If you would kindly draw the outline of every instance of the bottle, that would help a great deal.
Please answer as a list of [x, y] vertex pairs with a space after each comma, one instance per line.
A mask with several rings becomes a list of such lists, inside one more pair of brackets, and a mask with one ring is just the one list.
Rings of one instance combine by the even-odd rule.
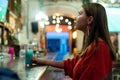
[[26, 57], [25, 55], [26, 59], [25, 57], [26, 67], [30, 67], [32, 64], [33, 51], [32, 49], [28, 49], [27, 51], [26, 49]]
[[19, 53], [19, 57], [22, 58], [26, 57], [25, 56], [25, 51], [26, 53], [25, 49], [21, 49]]

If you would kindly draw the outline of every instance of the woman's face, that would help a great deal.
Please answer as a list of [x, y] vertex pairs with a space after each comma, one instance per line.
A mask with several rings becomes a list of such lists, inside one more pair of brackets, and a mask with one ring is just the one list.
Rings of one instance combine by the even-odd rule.
[[81, 8], [79, 12], [79, 15], [76, 20], [76, 29], [80, 30], [84, 32], [87, 30], [88, 22], [88, 17], [87, 17], [85, 12], [83, 8]]

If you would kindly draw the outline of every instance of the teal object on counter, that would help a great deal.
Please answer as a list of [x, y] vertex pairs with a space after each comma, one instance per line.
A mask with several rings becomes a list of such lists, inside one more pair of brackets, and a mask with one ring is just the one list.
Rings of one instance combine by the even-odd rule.
[[26, 52], [26, 60], [25, 58], [26, 62], [26, 66], [27, 64], [31, 65], [32, 63], [33, 51], [32, 49], [28, 49]]

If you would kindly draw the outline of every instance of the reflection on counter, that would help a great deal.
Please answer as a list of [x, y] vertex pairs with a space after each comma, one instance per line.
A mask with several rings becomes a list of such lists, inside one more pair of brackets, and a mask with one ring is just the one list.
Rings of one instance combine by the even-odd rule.
[[3, 57], [5, 58], [1, 58], [0, 61], [0, 67], [8, 68], [16, 72], [17, 72], [17, 73], [21, 80], [25, 80], [26, 76], [25, 69], [25, 63], [24, 62], [25, 60], [21, 58], [15, 58], [17, 59], [13, 58], [13, 59], [9, 57]]
[[[8, 68], [16, 72], [21, 80], [39, 80], [42, 75], [43, 75], [46, 70], [48, 66], [36, 66], [34, 65], [29, 67], [25, 67], [25, 57], [20, 57], [14, 58], [16, 57], [11, 58], [10, 55], [9, 55], [6, 53], [0, 53], [0, 67]], [[56, 56], [56, 54], [54, 53], [47, 53], [50, 55], [44, 56], [40, 55], [42, 56], [39, 58], [44, 59], [54, 60]]]

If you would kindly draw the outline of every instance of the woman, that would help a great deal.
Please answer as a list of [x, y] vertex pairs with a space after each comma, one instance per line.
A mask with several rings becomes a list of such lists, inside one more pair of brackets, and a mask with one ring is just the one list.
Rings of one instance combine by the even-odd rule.
[[54, 61], [41, 60], [36, 58], [34, 58], [32, 59], [34, 63], [39, 64], [44, 64], [64, 69], [66, 75], [69, 75], [72, 79], [73, 80], [103, 80], [109, 77], [112, 70], [112, 62], [116, 60], [115, 52], [112, 45], [110, 40], [108, 28], [107, 19], [105, 8], [101, 5], [97, 3], [85, 3], [87, 4], [83, 4], [83, 5], [79, 12], [79, 16], [77, 18], [76, 25], [76, 29], [80, 30], [84, 32], [84, 38], [83, 47], [79, 55], [77, 55], [72, 59], [68, 59], [60, 62]]

